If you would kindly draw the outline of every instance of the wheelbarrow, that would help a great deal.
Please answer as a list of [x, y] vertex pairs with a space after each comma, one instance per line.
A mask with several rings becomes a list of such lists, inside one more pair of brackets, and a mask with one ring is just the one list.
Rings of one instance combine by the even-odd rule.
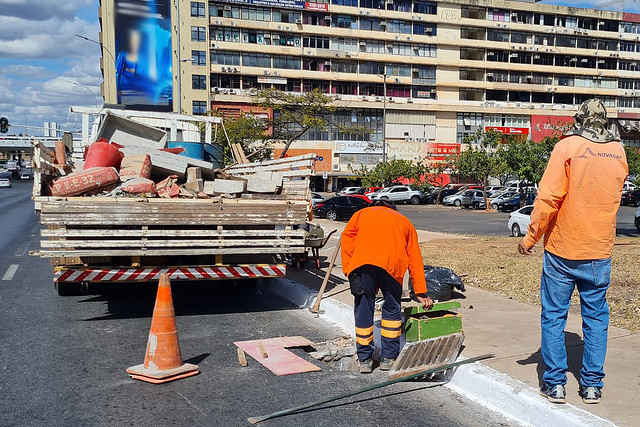
[[306, 261], [315, 261], [316, 267], [320, 269], [320, 263], [319, 250], [325, 246], [333, 234], [338, 231], [335, 229], [325, 236], [314, 236], [309, 234], [305, 237], [304, 252], [299, 254], [294, 254], [294, 259], [297, 270], [300, 270]]

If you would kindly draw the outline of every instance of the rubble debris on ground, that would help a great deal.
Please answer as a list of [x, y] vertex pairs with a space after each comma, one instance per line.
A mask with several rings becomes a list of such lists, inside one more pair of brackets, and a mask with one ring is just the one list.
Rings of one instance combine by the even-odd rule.
[[309, 356], [313, 357], [314, 359], [326, 362], [335, 362], [344, 358], [354, 357], [355, 351], [355, 346], [353, 340], [350, 336], [344, 336], [322, 342], [315, 343], [313, 346], [315, 351], [309, 353]]

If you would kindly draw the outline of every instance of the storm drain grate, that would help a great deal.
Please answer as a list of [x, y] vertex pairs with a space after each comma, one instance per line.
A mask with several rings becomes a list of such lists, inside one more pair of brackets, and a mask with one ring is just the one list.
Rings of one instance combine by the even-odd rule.
[[434, 338], [428, 340], [406, 343], [389, 373], [389, 379], [395, 379], [452, 363], [457, 359], [459, 353], [464, 340], [464, 334], [461, 332], [453, 334]]

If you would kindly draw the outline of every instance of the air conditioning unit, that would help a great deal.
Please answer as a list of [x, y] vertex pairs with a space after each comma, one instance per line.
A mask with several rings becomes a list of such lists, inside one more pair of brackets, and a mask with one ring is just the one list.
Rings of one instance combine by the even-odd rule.
[[343, 99], [342, 98], [341, 94], [336, 94], [335, 97], [335, 99], [339, 100]]
[[378, 96], [376, 96], [375, 99], [376, 102], [381, 102], [383, 101], [382, 97]]
[[265, 75], [270, 75], [270, 71], [266, 70], [264, 70], [263, 73]]
[[253, 88], [249, 89], [249, 95], [253, 95], [254, 96], [258, 94], [258, 90], [256, 88]]
[[210, 90], [214, 93], [218, 94], [220, 92], [218, 87], [214, 87]]
[[234, 73], [238, 73], [241, 71], [239, 69], [234, 67], [233, 71]]
[[216, 48], [217, 46], [217, 44], [216, 43], [212, 41], [210, 44], [211, 49], [212, 48]]
[[213, 22], [215, 23], [213, 24], [218, 25], [222, 25], [222, 21], [218, 20], [217, 20]]
[[274, 76], [278, 76], [281, 74], [277, 71], [273, 71], [272, 75], [273, 74]]
[[411, 36], [407, 36], [406, 40], [409, 41], [413, 40], [412, 39]]
[[508, 56], [512, 58], [518, 57], [518, 53], [512, 53]]
[[235, 94], [235, 90], [233, 89], [229, 89], [229, 94]]
[[381, 21], [379, 25], [382, 27], [386, 27], [387, 25], [386, 21]]
[[330, 21], [331, 20], [331, 16], [329, 15], [325, 15], [323, 19], [326, 21]]
[[301, 25], [302, 23], [302, 19], [296, 19], [295, 22], [296, 24]]
[[237, 25], [235, 21], [230, 21], [229, 25], [230, 24], [232, 26], [236, 26]]
[[364, 47], [368, 46], [366, 45], [368, 44], [364, 41], [359, 41], [359, 46]]
[[273, 34], [272, 39], [274, 40], [278, 40], [280, 39], [280, 35], [276, 34]]
[[227, 67], [221, 67], [221, 72], [227, 72]]
[[278, 30], [282, 30], [283, 29], [282, 25], [278, 25], [277, 28]]
[[351, 54], [351, 52], [345, 52], [345, 57], [349, 57], [353, 56]]
[[229, 91], [228, 90], [228, 89], [224, 89], [223, 88], [222, 93], [226, 95], [226, 93], [227, 95]]
[[410, 97], [408, 98], [407, 99], [407, 103], [413, 103], [413, 99]]
[[367, 101], [368, 97], [366, 95], [362, 95], [364, 96], [361, 96], [361, 100], [363, 101]]
[[324, 62], [325, 67], [326, 66], [330, 66], [331, 64], [331, 62], [327, 60], [327, 61]]
[[231, 5], [225, 5], [223, 8], [223, 10], [227, 11], [232, 10], [232, 9]]
[[388, 100], [388, 102], [395, 102], [395, 99], [393, 97], [389, 97]]

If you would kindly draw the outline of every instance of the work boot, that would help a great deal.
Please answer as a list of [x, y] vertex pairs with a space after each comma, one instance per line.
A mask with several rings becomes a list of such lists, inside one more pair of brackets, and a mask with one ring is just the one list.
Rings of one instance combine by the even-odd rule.
[[379, 368], [383, 371], [390, 371], [393, 366], [396, 360], [395, 358], [383, 358], [385, 357], [381, 358]]
[[359, 361], [359, 369], [360, 373], [364, 374], [373, 372], [373, 360], [374, 359], [370, 358], [363, 361]]
[[553, 403], [562, 404], [566, 403], [566, 396], [565, 389], [564, 385], [560, 385], [548, 386], [544, 385], [540, 390], [540, 395], [546, 397], [549, 401]]
[[595, 404], [600, 403], [601, 397], [602, 395], [601, 388], [591, 386], [587, 387], [580, 385], [579, 394], [582, 398], [582, 399], [585, 404]]

